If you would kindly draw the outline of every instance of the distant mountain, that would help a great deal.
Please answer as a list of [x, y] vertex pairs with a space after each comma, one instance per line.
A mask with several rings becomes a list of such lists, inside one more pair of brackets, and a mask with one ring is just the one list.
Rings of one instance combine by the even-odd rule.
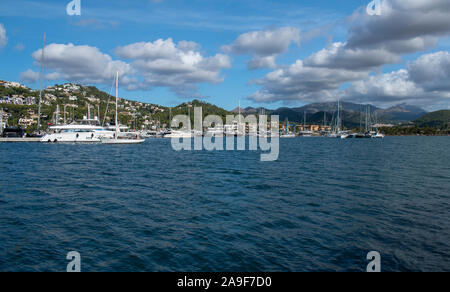
[[[245, 115], [254, 114], [260, 114], [262, 110], [267, 114], [268, 113], [273, 111], [262, 107], [255, 108], [253, 107], [248, 107], [246, 108], [242, 108], [241, 107], [240, 112]], [[239, 113], [239, 107], [238, 107], [233, 110], [230, 112], [237, 114]]]
[[[344, 123], [347, 126], [359, 126], [361, 118], [361, 112], [365, 113], [368, 107], [374, 117], [380, 122], [396, 123], [413, 121], [426, 114], [426, 111], [418, 107], [402, 104], [386, 109], [382, 109], [371, 105], [359, 104], [348, 102], [342, 102], [341, 107]], [[323, 122], [324, 113], [326, 113], [328, 122], [337, 113], [337, 102], [328, 102], [326, 103], [315, 103], [306, 105], [302, 107], [292, 108], [283, 107], [273, 111], [266, 111], [269, 113], [275, 115], [279, 115], [281, 121], [284, 121], [286, 118], [293, 122], [303, 122], [305, 114], [306, 112], [306, 121], [309, 123]]]
[[[92, 86], [87, 86], [72, 84], [64, 84], [47, 87], [43, 93], [42, 121], [45, 125], [52, 121], [58, 104], [62, 110], [66, 104], [76, 119], [80, 119], [87, 114], [88, 109], [87, 104], [91, 104], [91, 110], [96, 109], [97, 113], [100, 108], [100, 116], [104, 118], [106, 109], [108, 107], [107, 119], [114, 117], [114, 109], [108, 103], [114, 102], [114, 97]], [[137, 120], [138, 126], [143, 123], [156, 122], [167, 125], [172, 117], [179, 114], [187, 114], [189, 110], [193, 113], [192, 107], [202, 106], [204, 116], [212, 114], [224, 117], [229, 114], [238, 114], [239, 107], [230, 112], [215, 105], [195, 100], [190, 103], [184, 103], [172, 108], [130, 100], [123, 99], [119, 101], [121, 123], [126, 124], [133, 123], [135, 113]], [[423, 109], [405, 104], [400, 104], [387, 109], [383, 109], [370, 105], [366, 105], [348, 102], [341, 102], [344, 127], [359, 127], [361, 120], [365, 120], [364, 114], [368, 106], [372, 115], [372, 119], [382, 123], [394, 123], [416, 121], [423, 124], [434, 124], [441, 125], [447, 122], [444, 111], [444, 117], [431, 115], [429, 117]], [[239, 109], [244, 115], [265, 113], [267, 115], [278, 115], [283, 123], [287, 118], [290, 122], [303, 123], [306, 118], [306, 123], [323, 124], [325, 120], [328, 124], [336, 117], [337, 107], [337, 102], [328, 102], [324, 103], [314, 103], [295, 108], [283, 107], [274, 110], [261, 107], [249, 107]], [[35, 117], [30, 108], [36, 111], [36, 102], [38, 95], [38, 91], [32, 90], [20, 84], [6, 81], [0, 81], [0, 101], [3, 107], [8, 114], [10, 124], [17, 124], [20, 118], [26, 118]], [[34, 98], [35, 103], [25, 106], [10, 103], [12, 96], [19, 96], [24, 102], [29, 96]]]
[[419, 126], [420, 127], [426, 127], [424, 126], [433, 127], [449, 127], [450, 125], [450, 110], [439, 110], [441, 111], [437, 111], [426, 114], [415, 121], [415, 124]]
[[[326, 103], [314, 103], [303, 106], [304, 107], [293, 108], [294, 111], [304, 113], [305, 111], [308, 113], [312, 113], [312, 114], [320, 112], [332, 112], [337, 110], [337, 102], [328, 102]], [[358, 112], [364, 111], [367, 106], [368, 105], [357, 104], [349, 102], [341, 102], [341, 108], [343, 111], [352, 112]], [[369, 106], [372, 111], [375, 111], [380, 109], [374, 106], [370, 105]]]
[[402, 104], [383, 110], [378, 110], [377, 113], [380, 119], [384, 121], [392, 121], [399, 122], [403, 121], [404, 122], [416, 120], [426, 114], [427, 112], [421, 108], [415, 106], [411, 106], [406, 104]]

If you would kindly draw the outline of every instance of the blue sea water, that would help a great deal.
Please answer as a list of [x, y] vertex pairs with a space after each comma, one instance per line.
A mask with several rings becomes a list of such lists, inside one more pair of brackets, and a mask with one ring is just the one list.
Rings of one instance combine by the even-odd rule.
[[320, 138], [281, 139], [279, 160], [272, 162], [260, 162], [260, 153], [247, 151], [197, 152], [174, 152], [168, 140], [152, 139], [141, 145], [121, 146], [57, 144], [0, 144], [0, 271], [65, 271], [68, 263], [66, 256], [69, 251], [79, 251], [82, 259], [82, 271], [362, 271], [366, 271], [368, 251], [380, 251], [382, 271], [450, 271], [450, 137], [388, 137], [383, 140], [344, 140]]

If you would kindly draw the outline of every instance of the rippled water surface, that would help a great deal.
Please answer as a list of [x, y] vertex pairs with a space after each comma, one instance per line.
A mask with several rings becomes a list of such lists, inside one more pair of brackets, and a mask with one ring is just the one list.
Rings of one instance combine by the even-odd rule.
[[260, 163], [260, 152], [174, 152], [168, 140], [148, 140], [145, 144], [136, 146], [13, 144], [0, 144], [0, 271], [66, 271], [66, 254], [73, 250], [82, 254], [82, 271], [365, 271], [367, 265], [366, 254], [373, 250], [381, 252], [383, 271], [450, 271], [450, 137], [389, 137], [384, 140], [345, 140], [318, 138], [281, 140], [279, 161]]

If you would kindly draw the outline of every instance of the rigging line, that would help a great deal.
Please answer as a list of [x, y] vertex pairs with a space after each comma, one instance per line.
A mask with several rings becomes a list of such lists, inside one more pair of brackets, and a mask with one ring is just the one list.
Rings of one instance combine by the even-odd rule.
[[108, 100], [105, 113], [104, 119], [102, 125], [103, 126], [104, 126], [106, 121], [106, 117], [108, 112], [110, 102], [112, 91], [116, 81], [114, 80], [112, 85], [110, 91], [108, 98]]

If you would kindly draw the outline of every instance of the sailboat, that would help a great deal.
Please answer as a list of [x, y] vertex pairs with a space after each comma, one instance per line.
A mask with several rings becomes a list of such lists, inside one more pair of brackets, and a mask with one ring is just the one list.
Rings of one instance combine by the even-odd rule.
[[238, 103], [239, 109], [239, 120], [238, 124], [236, 128], [236, 136], [241, 137], [246, 135], [245, 124], [244, 125], [242, 124], [241, 115], [241, 102], [239, 98], [239, 105]]
[[289, 121], [286, 117], [285, 127], [284, 134], [283, 132], [280, 136], [280, 138], [295, 138], [296, 136], [296, 134], [290, 131], [289, 128]]
[[41, 108], [43, 88], [43, 77], [45, 66], [45, 53], [46, 39], [46, 35], [44, 31], [43, 42], [43, 44], [41, 56], [41, 68], [39, 77], [40, 79], [39, 102], [38, 100], [38, 114], [37, 112], [38, 117], [37, 126], [37, 130], [33, 133], [32, 137], [41, 138], [45, 135], [44, 134], [41, 130]]
[[342, 123], [341, 104], [339, 99], [338, 98], [337, 109], [337, 116], [333, 131], [326, 136], [332, 138], [346, 139], [350, 137], [350, 136], [348, 133], [348, 131], [343, 131], [342, 128]]
[[145, 142], [145, 139], [141, 139], [137, 133], [126, 133], [125, 136], [123, 132], [121, 136], [119, 121], [118, 120], [118, 90], [119, 74], [117, 71], [116, 76], [116, 103], [115, 126], [115, 134], [113, 138], [107, 138], [101, 139], [101, 143], [104, 144], [116, 145], [121, 144], [140, 144]]

